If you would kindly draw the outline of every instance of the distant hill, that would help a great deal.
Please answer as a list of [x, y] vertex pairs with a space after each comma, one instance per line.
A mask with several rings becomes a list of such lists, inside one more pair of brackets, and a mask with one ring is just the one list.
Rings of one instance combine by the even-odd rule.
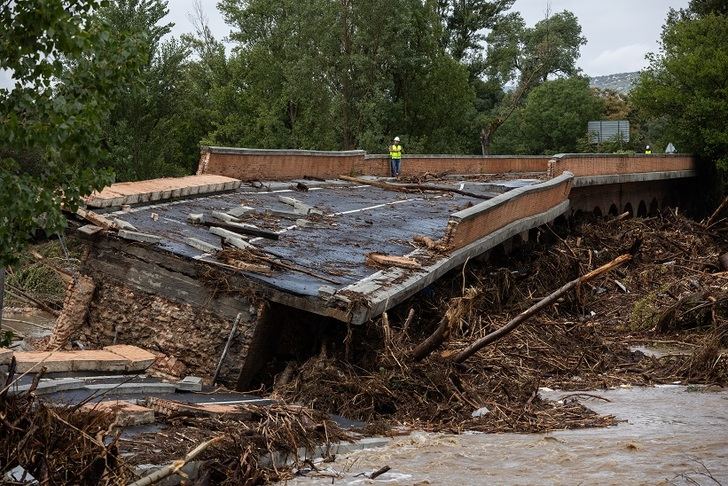
[[609, 89], [624, 93], [628, 93], [632, 88], [639, 76], [639, 72], [629, 72], [625, 73], [621, 73], [592, 77], [590, 79], [590, 86], [601, 89]]

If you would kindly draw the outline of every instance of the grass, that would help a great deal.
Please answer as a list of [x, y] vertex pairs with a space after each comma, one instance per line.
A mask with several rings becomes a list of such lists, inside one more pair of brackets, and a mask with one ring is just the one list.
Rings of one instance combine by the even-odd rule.
[[56, 266], [71, 271], [77, 270], [82, 247], [76, 239], [65, 240], [68, 253], [68, 259], [61, 243], [57, 239], [29, 246], [20, 256], [19, 263], [6, 269], [6, 285], [5, 306], [28, 306], [27, 302], [9, 294], [10, 287], [18, 288], [34, 298], [41, 301], [54, 308], [62, 308], [65, 293], [65, 284], [58, 276], [56, 272], [46, 264], [37, 260], [31, 253], [36, 252]]

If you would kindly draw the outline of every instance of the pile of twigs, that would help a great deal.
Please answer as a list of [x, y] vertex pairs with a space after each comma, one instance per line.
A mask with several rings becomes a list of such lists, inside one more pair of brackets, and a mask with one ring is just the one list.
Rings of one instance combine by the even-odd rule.
[[91, 410], [50, 406], [36, 399], [32, 392], [42, 374], [36, 375], [36, 381], [28, 392], [16, 395], [9, 395], [9, 389], [13, 379], [13, 363], [9, 376], [0, 393], [0, 477], [13, 468], [20, 466], [42, 484], [125, 484], [133, 475], [120, 459], [118, 449], [118, 432], [109, 415]]
[[[718, 349], [727, 345], [728, 299], [728, 275], [720, 272], [718, 257], [725, 248], [725, 239], [697, 223], [669, 211], [655, 218], [598, 220], [563, 231], [543, 228], [543, 242], [489, 264], [470, 263], [463, 272], [437, 282], [435, 290], [422, 294], [367, 329], [353, 329], [345, 347], [329, 342], [327, 352], [300, 364], [297, 377], [275, 391], [281, 396], [320, 409], [363, 420], [412, 425], [432, 430], [539, 431], [561, 428], [611, 425], [612, 417], [600, 417], [577, 404], [555, 404], [541, 401], [536, 390], [541, 386], [573, 390], [599, 389], [624, 384], [647, 384], [680, 380], [686, 383], [728, 383], [728, 365]], [[451, 359], [466, 347], [497, 329], [568, 282], [626, 254], [635, 241], [641, 242], [640, 251], [624, 265], [573, 288], [498, 341], [484, 347], [460, 365]], [[650, 358], [630, 350], [630, 344], [665, 340], [690, 343], [696, 351], [690, 355]]]
[[210, 441], [210, 445], [195, 459], [201, 461], [200, 473], [202, 478], [213, 484], [262, 484], [291, 479], [293, 475], [293, 466], [302, 462], [319, 447], [323, 457], [333, 443], [350, 440], [352, 436], [344, 431], [324, 413], [297, 406], [275, 404], [270, 406], [242, 405], [241, 410], [245, 411], [245, 419], [223, 416], [200, 416], [174, 415], [166, 419], [166, 432], [143, 434], [123, 443], [123, 451], [130, 456], [130, 462], [139, 463], [158, 461], [160, 456], [168, 458], [182, 457], [191, 446]]
[[[263, 484], [292, 478], [292, 470], [306, 459], [305, 452], [317, 451], [325, 456], [327, 448], [336, 442], [352, 440], [352, 435], [344, 431], [325, 414], [302, 407], [277, 404], [267, 407], [246, 405], [240, 419], [229, 416], [197, 416], [174, 415], [166, 419], [165, 430], [136, 435], [130, 438], [121, 435], [122, 430], [110, 414], [85, 407], [54, 406], [37, 399], [33, 392], [42, 374], [38, 374], [30, 390], [21, 394], [9, 395], [10, 385], [13, 381], [12, 364], [10, 375], [0, 390], [0, 477], [19, 466], [25, 471], [25, 480], [31, 481], [31, 476], [43, 484], [85, 484], [89, 485], [150, 484], [176, 473], [191, 460], [201, 461], [200, 472], [211, 484]], [[165, 465], [155, 476], [141, 477], [134, 467], [139, 464]]]

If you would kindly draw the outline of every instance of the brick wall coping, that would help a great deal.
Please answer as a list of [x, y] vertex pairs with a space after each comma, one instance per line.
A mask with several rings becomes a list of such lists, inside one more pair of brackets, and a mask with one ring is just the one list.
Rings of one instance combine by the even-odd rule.
[[463, 210], [451, 214], [450, 218], [454, 221], [462, 221], [479, 215], [484, 212], [506, 203], [523, 197], [524, 195], [543, 191], [550, 189], [555, 186], [571, 181], [575, 177], [569, 172], [565, 172], [559, 176], [541, 183], [524, 186], [508, 191], [493, 198]]
[[[554, 157], [543, 155], [471, 155], [449, 154], [407, 154], [403, 154], [403, 158], [453, 159], [479, 159], [477, 160], [488, 159], [540, 159], [544, 160], [551, 159]], [[364, 157], [367, 159], [374, 159], [389, 158], [389, 154], [368, 154]]]
[[340, 157], [363, 156], [366, 152], [362, 150], [340, 151], [328, 151], [306, 150], [274, 149], [263, 149], [241, 148], [210, 146], [204, 146], [200, 149], [202, 153], [228, 154], [233, 155], [279, 155], [284, 156], [288, 155], [295, 156], [317, 156]]
[[563, 153], [559, 154], [556, 154], [550, 157], [551, 159], [574, 158], [631, 158], [638, 157], [651, 158], [662, 157], [666, 158], [677, 157], [692, 157], [692, 154], [684, 153], [667, 154], [661, 153], [654, 154], [634, 153], [630, 154], [624, 153]]

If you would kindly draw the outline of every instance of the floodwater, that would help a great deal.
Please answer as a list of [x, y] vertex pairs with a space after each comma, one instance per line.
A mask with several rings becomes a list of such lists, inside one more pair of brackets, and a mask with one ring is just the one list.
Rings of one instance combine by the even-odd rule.
[[[587, 399], [583, 403], [599, 413], [612, 414], [626, 422], [610, 428], [561, 431], [544, 434], [480, 434], [448, 435], [417, 432], [403, 438], [393, 439], [386, 447], [359, 451], [336, 458], [335, 463], [318, 465], [341, 474], [332, 482], [332, 477], [300, 477], [288, 483], [298, 485], [329, 484], [351, 485], [374, 484], [418, 485], [543, 484], [728, 484], [728, 391], [670, 385], [651, 388], [624, 388], [593, 393], [611, 401]], [[392, 469], [374, 480], [363, 477], [387, 465]], [[555, 399], [568, 394], [548, 391], [545, 398]]]

